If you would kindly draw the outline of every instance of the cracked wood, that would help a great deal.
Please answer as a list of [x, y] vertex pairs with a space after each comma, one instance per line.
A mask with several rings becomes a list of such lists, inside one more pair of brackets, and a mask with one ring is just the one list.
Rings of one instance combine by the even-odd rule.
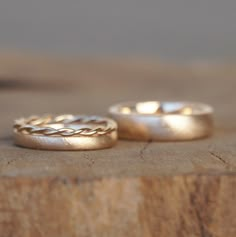
[[[23, 236], [39, 237], [44, 236], [114, 236], [152, 236], [167, 237], [184, 236], [231, 237], [236, 236], [236, 212], [235, 207], [236, 193], [236, 125], [235, 120], [236, 114], [235, 105], [236, 71], [234, 65], [206, 65], [176, 66], [144, 61], [88, 61], [41, 59], [36, 57], [27, 59], [19, 56], [0, 56], [0, 105], [1, 109], [0, 142], [0, 237]], [[215, 131], [212, 137], [201, 140], [185, 142], [143, 142], [121, 141], [112, 149], [82, 152], [71, 152], [41, 151], [16, 147], [12, 140], [12, 125], [14, 119], [22, 116], [39, 115], [47, 113], [59, 114], [74, 113], [106, 115], [107, 109], [111, 104], [127, 100], [144, 100], [151, 99], [200, 101], [211, 104], [215, 109]]]

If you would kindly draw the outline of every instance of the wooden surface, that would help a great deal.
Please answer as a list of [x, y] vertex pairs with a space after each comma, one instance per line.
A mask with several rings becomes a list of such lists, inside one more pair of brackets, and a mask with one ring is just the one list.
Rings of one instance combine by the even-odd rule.
[[[0, 106], [1, 110], [0, 139], [0, 237], [13, 236], [155, 236], [163, 237], [184, 236], [236, 236], [236, 107], [236, 70], [234, 65], [211, 65], [207, 64], [181, 65], [166, 65], [156, 61], [124, 60], [60, 60], [36, 57], [25, 58], [20, 55], [3, 55], [0, 59]], [[114, 103], [130, 100], [150, 100], [148, 99], [169, 100], [184, 100], [199, 101], [211, 104], [215, 109], [215, 132], [211, 138], [188, 142], [171, 142], [167, 143], [119, 141], [116, 147], [106, 150], [79, 152], [63, 152], [34, 150], [17, 147], [12, 142], [12, 125], [15, 118], [36, 114], [54, 113], [93, 114], [106, 115], [108, 107]]]

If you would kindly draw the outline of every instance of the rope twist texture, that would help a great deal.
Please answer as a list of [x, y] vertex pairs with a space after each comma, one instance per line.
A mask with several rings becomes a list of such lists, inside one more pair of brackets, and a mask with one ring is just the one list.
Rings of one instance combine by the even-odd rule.
[[[69, 115], [63, 115], [54, 117], [50, 116], [37, 117], [39, 116], [34, 116], [24, 119], [24, 118], [16, 120], [14, 126], [15, 131], [18, 132], [34, 135], [57, 136], [99, 136], [108, 134], [117, 129], [116, 124], [105, 118], [94, 116], [85, 116], [81, 115], [77, 116]], [[77, 129], [66, 127], [66, 125], [75, 124], [75, 123], [84, 125], [88, 124], [99, 125], [96, 128], [84, 127]], [[64, 128], [55, 129], [57, 128], [50, 127], [50, 124], [63, 124]]]

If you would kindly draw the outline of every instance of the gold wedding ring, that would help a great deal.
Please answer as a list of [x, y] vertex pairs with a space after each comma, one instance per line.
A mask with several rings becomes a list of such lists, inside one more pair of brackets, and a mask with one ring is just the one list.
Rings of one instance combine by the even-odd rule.
[[60, 116], [42, 116], [44, 117], [33, 116], [28, 118], [24, 118], [16, 120], [14, 126], [14, 136], [15, 144], [25, 147], [37, 149], [54, 150], [90, 150], [108, 148], [114, 146], [117, 140], [117, 123], [111, 119], [97, 116], [86, 116], [62, 115]]
[[213, 110], [210, 106], [202, 103], [180, 102], [170, 102], [149, 101], [145, 102], [129, 102], [115, 105], [109, 108], [109, 116], [114, 119], [118, 125], [118, 129], [119, 137], [125, 139], [146, 141], [150, 140], [157, 141], [176, 141], [191, 140], [206, 137], [212, 133], [213, 127], [213, 117], [212, 119]]

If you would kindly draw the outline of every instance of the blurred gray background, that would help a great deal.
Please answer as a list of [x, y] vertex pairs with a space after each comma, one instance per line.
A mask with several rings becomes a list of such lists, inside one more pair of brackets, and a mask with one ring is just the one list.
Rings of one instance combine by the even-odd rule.
[[140, 56], [155, 57], [167, 60], [190, 60], [211, 59], [216, 60], [236, 58], [236, 0], [120, 0], [7, 0], [1, 0], [0, 5], [0, 50], [7, 50], [30, 51], [54, 54], [72, 54], [78, 56], [104, 55], [113, 56]]

